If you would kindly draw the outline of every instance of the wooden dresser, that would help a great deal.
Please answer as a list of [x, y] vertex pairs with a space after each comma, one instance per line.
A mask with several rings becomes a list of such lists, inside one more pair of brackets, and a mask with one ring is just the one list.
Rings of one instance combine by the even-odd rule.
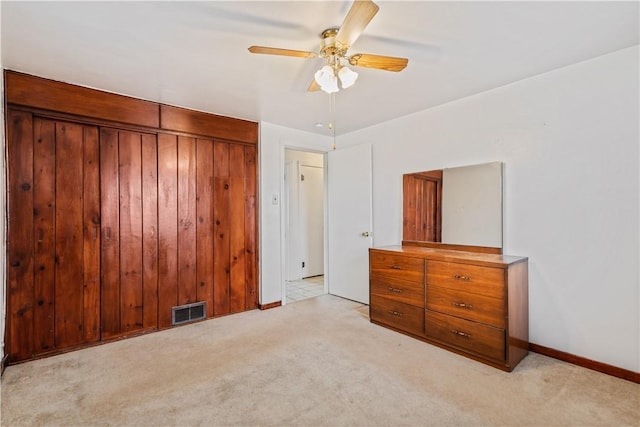
[[436, 345], [510, 372], [528, 353], [528, 259], [524, 257], [417, 246], [403, 245], [370, 249], [370, 317], [372, 322]]

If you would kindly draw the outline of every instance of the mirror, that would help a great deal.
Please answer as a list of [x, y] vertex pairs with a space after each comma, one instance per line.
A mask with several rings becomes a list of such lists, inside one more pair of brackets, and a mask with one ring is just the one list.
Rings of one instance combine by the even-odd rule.
[[450, 244], [502, 248], [502, 230], [502, 162], [489, 163], [407, 174], [403, 175], [403, 241], [416, 241], [437, 242]]

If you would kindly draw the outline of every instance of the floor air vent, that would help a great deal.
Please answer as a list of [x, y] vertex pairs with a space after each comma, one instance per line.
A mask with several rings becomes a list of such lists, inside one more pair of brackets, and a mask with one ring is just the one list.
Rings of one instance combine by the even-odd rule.
[[206, 302], [197, 302], [199, 303], [194, 303], [180, 306], [172, 307], [172, 325], [177, 325], [189, 322], [206, 318]]

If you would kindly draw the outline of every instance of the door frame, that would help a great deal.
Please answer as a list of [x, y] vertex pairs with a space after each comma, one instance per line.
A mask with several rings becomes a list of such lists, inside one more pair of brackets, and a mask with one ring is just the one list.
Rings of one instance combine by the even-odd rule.
[[[323, 223], [324, 227], [323, 238], [323, 244], [324, 294], [328, 293], [328, 274], [329, 270], [328, 261], [328, 185], [327, 152], [318, 150], [303, 148], [292, 145], [281, 143], [279, 157], [279, 169], [281, 173], [279, 177], [280, 193], [282, 195], [286, 194], [287, 190], [285, 179], [286, 166], [285, 161], [285, 154], [286, 150], [299, 151], [320, 154], [323, 156]], [[286, 232], [288, 225], [288, 212], [285, 212], [287, 206], [283, 203], [282, 198], [279, 204], [280, 216], [280, 238], [281, 260], [280, 272], [281, 282], [281, 305], [286, 305], [286, 285], [288, 274], [287, 239]]]

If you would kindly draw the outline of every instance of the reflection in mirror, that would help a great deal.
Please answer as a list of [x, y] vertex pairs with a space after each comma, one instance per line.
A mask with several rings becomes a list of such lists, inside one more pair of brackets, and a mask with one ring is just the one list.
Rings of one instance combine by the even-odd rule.
[[502, 248], [502, 162], [494, 162], [485, 164], [467, 166], [403, 175], [403, 241], [413, 241], [439, 242], [450, 244]]

